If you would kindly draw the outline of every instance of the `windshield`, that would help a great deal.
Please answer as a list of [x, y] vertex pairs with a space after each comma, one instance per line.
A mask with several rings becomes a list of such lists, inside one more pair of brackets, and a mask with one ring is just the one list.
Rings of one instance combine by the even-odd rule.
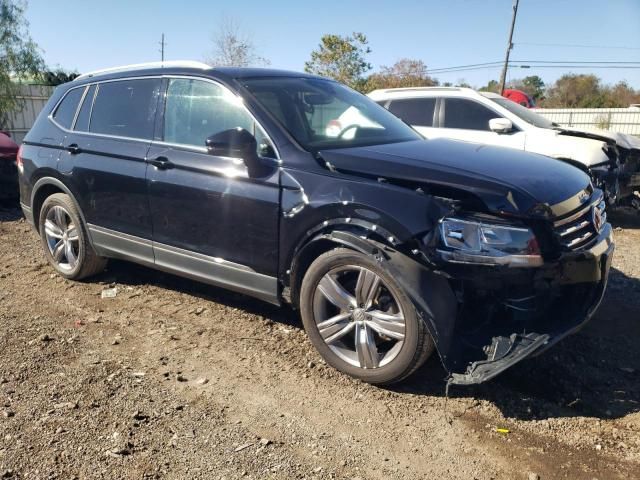
[[271, 113], [292, 136], [307, 150], [314, 151], [318, 150], [390, 143], [421, 139], [422, 137], [406, 124], [367, 97], [333, 81], [312, 78], [274, 77], [244, 79], [243, 84], [262, 106]]
[[529, 109], [518, 104], [506, 98], [492, 98], [486, 97], [505, 108], [528, 123], [540, 128], [547, 128], [549, 129], [554, 127], [553, 123], [549, 120], [534, 112]]

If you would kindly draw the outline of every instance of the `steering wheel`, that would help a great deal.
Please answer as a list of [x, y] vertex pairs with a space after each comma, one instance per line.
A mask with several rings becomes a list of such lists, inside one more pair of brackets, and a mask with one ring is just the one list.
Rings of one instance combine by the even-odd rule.
[[338, 139], [342, 139], [342, 138], [349, 130], [356, 129], [360, 127], [360, 125], [356, 124], [350, 124], [341, 130], [337, 136]]

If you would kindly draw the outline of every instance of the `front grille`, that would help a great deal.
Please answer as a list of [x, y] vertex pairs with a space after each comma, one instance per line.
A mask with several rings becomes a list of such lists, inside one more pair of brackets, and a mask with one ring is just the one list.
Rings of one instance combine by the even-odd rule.
[[554, 222], [554, 229], [561, 245], [567, 249], [573, 251], [586, 249], [591, 247], [595, 242], [606, 221], [605, 201], [597, 203], [592, 203], [583, 207], [564, 218]]

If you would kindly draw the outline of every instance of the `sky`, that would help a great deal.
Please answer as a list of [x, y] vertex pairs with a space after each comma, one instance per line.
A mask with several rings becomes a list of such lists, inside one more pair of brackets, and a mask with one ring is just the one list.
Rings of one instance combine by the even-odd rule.
[[[49, 66], [82, 72], [114, 66], [160, 60], [159, 44], [162, 32], [166, 36], [165, 60], [204, 60], [213, 49], [212, 39], [224, 18], [231, 19], [253, 41], [259, 55], [270, 60], [271, 67], [301, 71], [324, 33], [346, 35], [354, 31], [366, 34], [372, 51], [368, 58], [375, 70], [403, 58], [421, 59], [430, 69], [504, 60], [512, 11], [512, 0], [460, 0], [384, 1], [326, 0], [322, 2], [299, 0], [237, 0], [224, 2], [212, 0], [111, 0], [104, 2], [89, 0], [29, 0], [26, 14], [32, 37], [44, 52], [44, 58]], [[598, 61], [640, 61], [640, 0], [520, 0], [511, 60]], [[507, 79], [537, 74], [548, 84], [564, 73], [596, 73], [606, 84], [626, 80], [632, 87], [640, 89], [640, 69], [543, 68], [533, 67], [529, 69], [511, 68]], [[500, 68], [484, 68], [479, 70], [433, 75], [444, 82], [464, 81], [479, 87], [500, 76]]]

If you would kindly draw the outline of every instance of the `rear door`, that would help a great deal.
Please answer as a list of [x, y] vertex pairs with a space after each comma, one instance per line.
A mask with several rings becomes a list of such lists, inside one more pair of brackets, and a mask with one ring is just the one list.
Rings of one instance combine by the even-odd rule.
[[135, 257], [138, 261], [153, 263], [151, 220], [147, 196], [145, 159], [153, 136], [156, 110], [161, 86], [161, 78], [139, 78], [102, 82], [88, 87], [84, 93], [82, 104], [64, 142], [65, 151], [59, 159], [59, 171], [70, 176], [79, 195], [79, 199], [94, 245], [99, 252], [115, 256], [122, 255]]
[[414, 98], [394, 99], [388, 102], [386, 108], [392, 113], [412, 127], [426, 138], [433, 138], [438, 135], [438, 131], [434, 126], [434, 120], [436, 113], [436, 106], [437, 100], [434, 96], [433, 98]]
[[156, 264], [160, 267], [181, 272], [196, 278], [273, 301], [277, 295], [278, 233], [279, 211], [279, 172], [275, 158], [265, 160], [272, 168], [261, 177], [252, 177], [241, 159], [215, 156], [208, 153], [205, 144], [206, 137], [233, 128], [244, 128], [256, 136], [260, 157], [275, 157], [273, 146], [238, 97], [223, 86], [207, 79], [172, 77], [165, 80], [167, 85], [163, 118], [148, 155], [149, 169], [147, 173], [150, 210], [153, 223], [153, 241]]
[[490, 130], [489, 121], [494, 118], [503, 117], [498, 113], [477, 101], [471, 99], [456, 97], [442, 97], [439, 115], [439, 135], [447, 138], [451, 138], [473, 142], [509, 147], [513, 148], [524, 149], [526, 134], [516, 127], [510, 133], [497, 133]]

